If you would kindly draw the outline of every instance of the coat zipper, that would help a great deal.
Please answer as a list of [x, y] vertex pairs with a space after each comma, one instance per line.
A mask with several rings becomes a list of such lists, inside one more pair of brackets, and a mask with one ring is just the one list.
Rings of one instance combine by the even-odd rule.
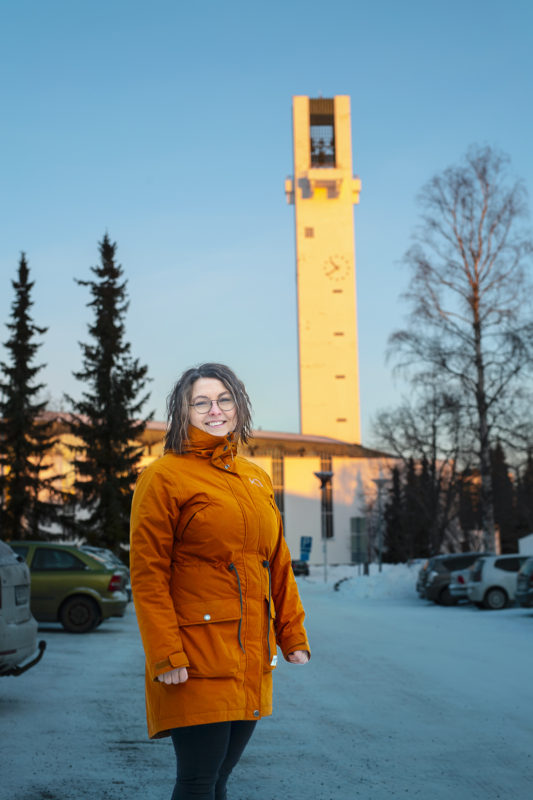
[[262, 565], [267, 569], [268, 573], [268, 583], [269, 587], [268, 604], [267, 634], [268, 658], [269, 665], [271, 665], [271, 656], [270, 640], [269, 636], [270, 634], [271, 616], [271, 576], [270, 565], [268, 560], [264, 560]]
[[237, 579], [239, 592], [240, 602], [240, 616], [238, 630], [238, 638], [239, 644], [244, 654], [246, 652], [242, 644], [241, 637], [241, 632], [243, 612], [243, 602], [241, 584], [239, 574], [237, 568], [233, 562], [228, 565], [228, 569], [234, 572]]

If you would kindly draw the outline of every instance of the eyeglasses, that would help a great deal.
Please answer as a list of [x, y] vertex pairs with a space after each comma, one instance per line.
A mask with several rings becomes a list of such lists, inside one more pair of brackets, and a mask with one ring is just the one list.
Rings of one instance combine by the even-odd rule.
[[215, 400], [211, 400], [207, 398], [201, 398], [188, 405], [196, 410], [196, 412], [203, 415], [209, 412], [215, 402], [220, 410], [224, 412], [232, 410], [235, 406], [235, 401], [233, 397], [229, 396], [223, 396]]

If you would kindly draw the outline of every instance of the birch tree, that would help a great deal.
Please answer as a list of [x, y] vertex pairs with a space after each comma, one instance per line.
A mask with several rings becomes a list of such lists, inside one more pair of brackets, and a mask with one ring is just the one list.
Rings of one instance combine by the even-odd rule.
[[398, 368], [404, 369], [415, 384], [429, 374], [439, 376], [448, 391], [460, 398], [467, 422], [466, 437], [473, 433], [473, 453], [477, 461], [481, 482], [480, 505], [485, 548], [493, 551], [495, 544], [495, 526], [490, 451], [497, 439], [506, 440], [523, 421], [518, 418], [531, 375], [533, 356], [533, 322], [530, 287], [527, 274], [532, 246], [527, 220], [527, 194], [523, 183], [509, 176], [509, 157], [489, 147], [471, 146], [461, 162], [434, 176], [423, 188], [419, 196], [421, 220], [405, 258], [411, 272], [409, 288], [405, 296], [410, 309], [406, 327], [393, 333], [389, 343]]

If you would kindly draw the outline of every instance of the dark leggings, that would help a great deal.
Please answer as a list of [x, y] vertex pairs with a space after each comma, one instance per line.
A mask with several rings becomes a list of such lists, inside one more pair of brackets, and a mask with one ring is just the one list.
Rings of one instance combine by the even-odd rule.
[[256, 721], [231, 721], [175, 728], [170, 732], [176, 753], [178, 767], [177, 780], [171, 800], [227, 800], [226, 785], [229, 775], [239, 760], [255, 728]]

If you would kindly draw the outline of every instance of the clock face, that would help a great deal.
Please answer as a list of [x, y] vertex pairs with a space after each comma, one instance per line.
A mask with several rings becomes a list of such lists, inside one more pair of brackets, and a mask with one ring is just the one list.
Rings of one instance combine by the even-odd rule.
[[346, 256], [339, 254], [333, 254], [327, 258], [323, 265], [325, 275], [331, 280], [337, 281], [345, 279], [348, 275], [350, 271], [350, 261]]

